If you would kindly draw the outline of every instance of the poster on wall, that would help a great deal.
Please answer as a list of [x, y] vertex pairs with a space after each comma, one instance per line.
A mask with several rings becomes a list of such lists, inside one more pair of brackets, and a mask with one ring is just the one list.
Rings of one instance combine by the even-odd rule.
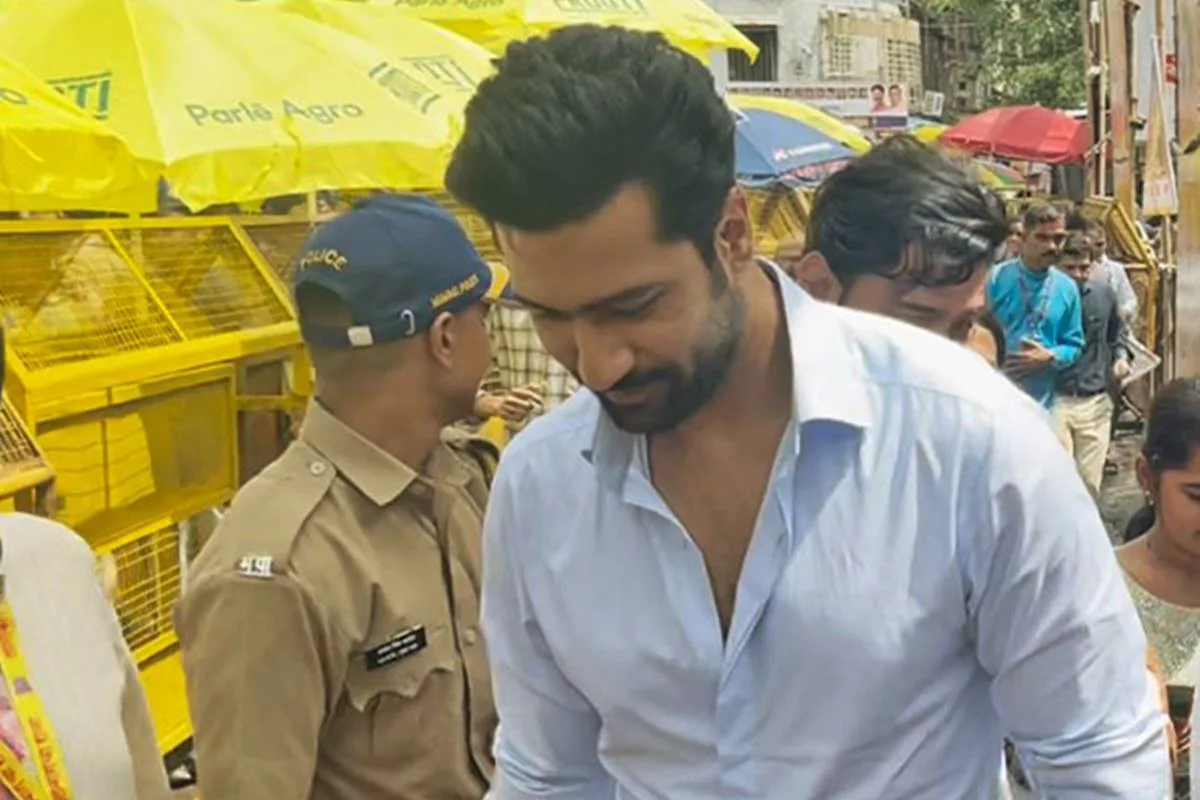
[[841, 117], [848, 118], [881, 119], [880, 127], [890, 127], [888, 120], [904, 120], [901, 127], [906, 124], [911, 89], [896, 83], [888, 85], [881, 83], [807, 85], [754, 83], [733, 83], [729, 88], [735, 91], [784, 97], [803, 101]]

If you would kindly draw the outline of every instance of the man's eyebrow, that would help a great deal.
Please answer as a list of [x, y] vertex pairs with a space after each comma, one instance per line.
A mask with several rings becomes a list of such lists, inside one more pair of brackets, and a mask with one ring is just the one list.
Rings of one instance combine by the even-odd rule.
[[514, 298], [522, 305], [534, 310], [537, 310], [552, 314], [571, 315], [576, 313], [600, 310], [604, 307], [647, 298], [663, 288], [662, 284], [655, 283], [631, 288], [586, 304], [578, 309], [574, 310], [555, 309], [533, 301], [514, 292]]

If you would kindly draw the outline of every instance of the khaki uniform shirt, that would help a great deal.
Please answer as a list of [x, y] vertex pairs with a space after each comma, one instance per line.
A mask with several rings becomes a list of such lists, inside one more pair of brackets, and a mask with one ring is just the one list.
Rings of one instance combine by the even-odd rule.
[[493, 767], [490, 752], [496, 721], [487, 662], [479, 627], [482, 516], [487, 490], [484, 471], [470, 453], [476, 442], [449, 429], [421, 475], [380, 450], [315, 403], [310, 406], [298, 440], [281, 458], [243, 488], [192, 568], [177, 620], [193, 718], [200, 794], [208, 800], [478, 800], [485, 794]]

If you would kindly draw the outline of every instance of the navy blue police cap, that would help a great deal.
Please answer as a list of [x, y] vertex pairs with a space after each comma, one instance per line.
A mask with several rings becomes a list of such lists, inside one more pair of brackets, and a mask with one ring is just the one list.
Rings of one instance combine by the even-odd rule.
[[312, 345], [341, 349], [367, 347], [418, 335], [428, 330], [439, 313], [458, 313], [478, 302], [490, 303], [507, 296], [509, 275], [506, 267], [484, 261], [450, 213], [428, 199], [411, 195], [381, 194], [364, 201], [314, 231], [296, 258], [293, 285], [297, 298], [303, 286], [318, 286], [336, 295], [349, 311], [353, 323], [348, 327], [330, 328], [299, 319], [304, 340]]

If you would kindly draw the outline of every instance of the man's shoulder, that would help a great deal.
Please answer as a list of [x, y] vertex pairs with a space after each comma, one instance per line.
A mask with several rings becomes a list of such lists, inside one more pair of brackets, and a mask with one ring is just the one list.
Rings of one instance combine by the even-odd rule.
[[284, 454], [240, 489], [191, 569], [193, 581], [224, 575], [234, 576], [267, 577], [256, 573], [282, 574], [290, 570], [298, 541], [306, 533], [313, 514], [327, 498], [336, 478], [336, 469], [303, 441], [291, 444]]
[[600, 414], [604, 413], [598, 400], [592, 392], [581, 388], [566, 401], [545, 414], [535, 419], [505, 447], [501, 462], [502, 469], [519, 464], [541, 464], [552, 470], [560, 466], [555, 459], [572, 455], [581, 456], [593, 439]]
[[53, 568], [56, 573], [67, 571], [94, 571], [96, 562], [94, 553], [85, 540], [71, 529], [51, 519], [22, 513], [10, 513], [0, 516], [0, 565], [25, 569], [34, 564]]
[[998, 282], [1004, 277], [1019, 263], [1019, 259], [1014, 258], [998, 262], [991, 267], [988, 274], [988, 288], [991, 289], [997, 286]]
[[1049, 278], [1053, 283], [1055, 290], [1062, 295], [1069, 297], [1076, 297], [1080, 296], [1080, 291], [1079, 286], [1076, 280], [1058, 268], [1051, 266], [1049, 272]]
[[880, 315], [840, 308], [829, 310], [839, 322], [837, 332], [848, 345], [847, 356], [855, 362], [852, 367], [866, 384], [876, 386], [880, 392], [905, 391], [937, 395], [947, 402], [961, 402], [985, 406], [1008, 402], [1023, 395], [1004, 376], [964, 345], [916, 326]]
[[582, 389], [569, 399], [546, 414], [534, 420], [506, 446], [501, 458], [494, 485], [491, 508], [497, 504], [518, 498], [525, 501], [537, 498], [565, 498], [562, 487], [569, 486], [572, 493], [579, 495], [595, 482], [587, 456], [595, 438], [600, 415], [604, 413], [597, 398], [589, 391]]
[[1107, 282], [1093, 278], [1087, 282], [1087, 295], [1090, 296], [1092, 302], [1104, 307], [1112, 306], [1115, 310], [1118, 302], [1116, 293], [1111, 286]]

